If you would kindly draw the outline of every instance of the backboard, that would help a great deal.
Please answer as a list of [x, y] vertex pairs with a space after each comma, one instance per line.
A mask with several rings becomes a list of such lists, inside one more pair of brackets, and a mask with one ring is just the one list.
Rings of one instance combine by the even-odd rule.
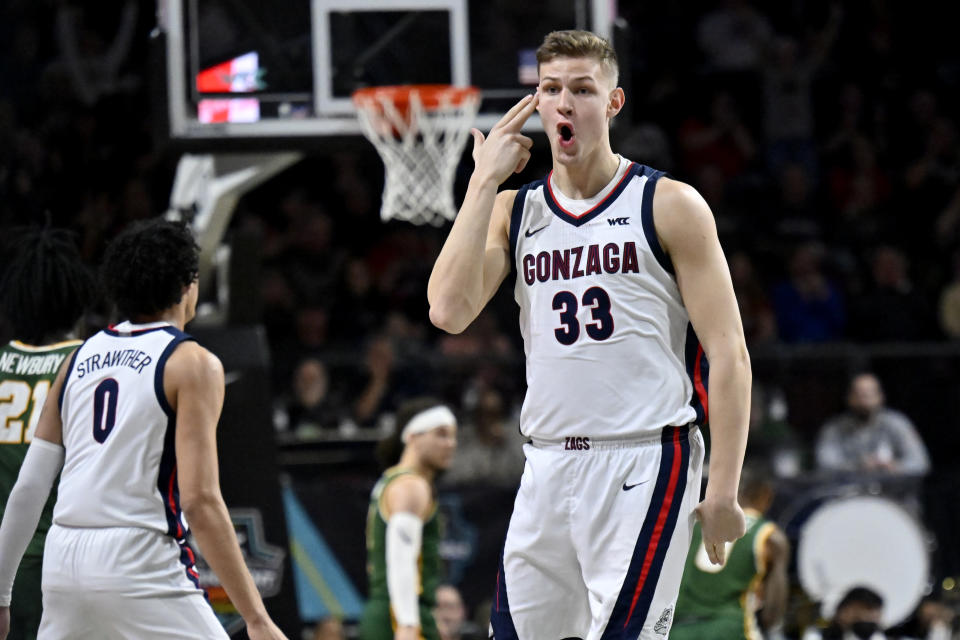
[[[362, 87], [403, 84], [432, 84], [475, 85], [483, 92], [477, 126], [486, 129], [537, 83], [535, 51], [545, 33], [554, 29], [587, 28], [611, 38], [616, 0], [544, 0], [524, 3], [513, 0], [291, 0], [278, 3], [265, 0], [168, 0], [161, 5], [161, 22], [166, 38], [166, 76], [171, 138], [188, 141], [259, 141], [278, 146], [296, 146], [303, 140], [361, 135], [350, 94]], [[527, 129], [538, 130], [540, 120], [531, 117]]]

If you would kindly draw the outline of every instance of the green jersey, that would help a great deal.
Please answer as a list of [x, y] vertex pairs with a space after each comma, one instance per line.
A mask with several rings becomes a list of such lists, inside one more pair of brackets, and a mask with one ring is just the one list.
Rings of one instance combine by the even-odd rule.
[[[5, 510], [8, 497], [17, 479], [18, 474], [35, 431], [48, 392], [63, 362], [81, 342], [77, 341], [67, 341], [45, 346], [33, 346], [14, 341], [0, 348], [0, 515]], [[45, 535], [51, 524], [53, 507], [57, 496], [54, 489], [43, 510], [37, 530], [26, 551], [25, 557], [42, 558]]]
[[757, 593], [768, 568], [764, 550], [766, 541], [776, 528], [774, 524], [762, 518], [758, 512], [746, 509], [746, 532], [744, 536], [727, 547], [725, 563], [721, 566], [711, 564], [704, 548], [699, 522], [695, 525], [691, 547], [688, 553], [670, 637], [677, 640], [691, 639], [704, 640], [751, 640], [762, 637], [756, 623], [758, 604]]
[[[384, 514], [383, 496], [389, 483], [402, 475], [414, 473], [410, 468], [393, 467], [384, 472], [372, 491], [367, 520], [367, 570], [369, 586], [369, 600], [361, 621], [360, 638], [393, 638], [393, 628], [395, 621], [389, 606], [389, 596], [387, 584], [386, 549], [386, 534], [387, 524]], [[431, 612], [435, 604], [435, 591], [441, 580], [442, 567], [439, 552], [441, 529], [436, 504], [431, 507], [431, 514], [423, 524], [421, 551], [418, 565], [420, 590], [419, 596], [421, 627], [421, 635], [429, 640], [438, 636]]]

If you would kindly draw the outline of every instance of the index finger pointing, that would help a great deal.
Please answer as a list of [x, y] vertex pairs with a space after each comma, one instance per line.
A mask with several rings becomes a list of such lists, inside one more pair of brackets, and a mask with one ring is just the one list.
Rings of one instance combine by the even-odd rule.
[[509, 110], [506, 113], [494, 126], [492, 130], [498, 129], [503, 127], [513, 119], [535, 96], [532, 93], [525, 96]]
[[539, 92], [532, 97], [534, 98], [524, 105], [523, 105], [521, 109], [513, 116], [511, 120], [506, 123], [503, 127], [516, 131], [520, 131], [523, 125], [535, 111], [539, 103]]

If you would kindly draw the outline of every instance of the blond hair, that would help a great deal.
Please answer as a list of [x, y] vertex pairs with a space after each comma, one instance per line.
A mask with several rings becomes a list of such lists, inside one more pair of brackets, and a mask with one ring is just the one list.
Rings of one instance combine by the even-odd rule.
[[618, 64], [616, 54], [609, 41], [591, 32], [582, 30], [563, 30], [548, 33], [536, 53], [539, 71], [540, 65], [558, 58], [566, 57], [573, 58], [591, 58], [600, 63], [602, 68], [613, 80], [613, 85], [617, 86], [618, 76]]

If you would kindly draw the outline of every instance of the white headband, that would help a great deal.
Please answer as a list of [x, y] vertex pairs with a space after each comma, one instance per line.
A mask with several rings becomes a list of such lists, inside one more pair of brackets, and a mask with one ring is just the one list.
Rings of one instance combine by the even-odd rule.
[[438, 405], [414, 415], [408, 422], [401, 433], [401, 438], [402, 442], [407, 443], [412, 435], [426, 432], [442, 426], [452, 425], [456, 427], [456, 419], [452, 411], [447, 406]]

